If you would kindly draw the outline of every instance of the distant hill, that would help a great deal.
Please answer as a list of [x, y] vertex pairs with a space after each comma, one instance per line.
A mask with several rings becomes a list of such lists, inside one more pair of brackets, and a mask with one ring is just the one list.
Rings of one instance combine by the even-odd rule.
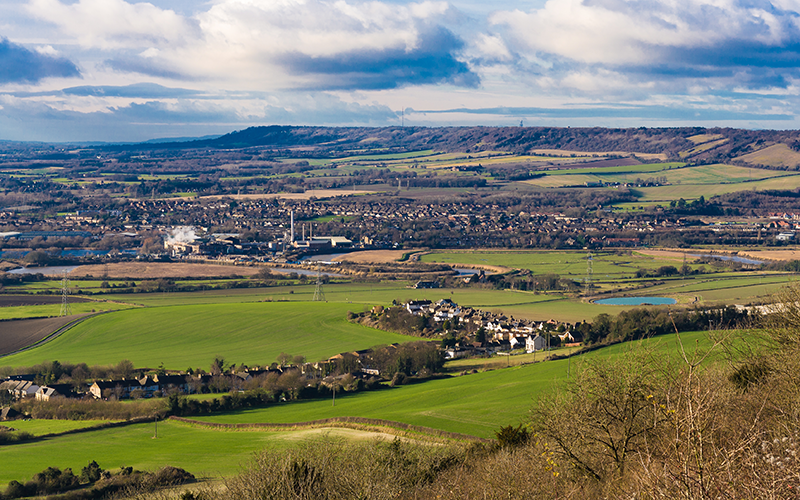
[[343, 156], [359, 152], [384, 150], [388, 152], [434, 149], [454, 152], [507, 151], [523, 155], [543, 150], [587, 152], [616, 152], [622, 155], [659, 155], [663, 158], [698, 163], [725, 162], [766, 168], [796, 170], [800, 167], [800, 132], [719, 128], [707, 129], [699, 127], [665, 128], [633, 128], [621, 129], [599, 128], [517, 127], [318, 127], [273, 125], [253, 127], [216, 137], [185, 141], [138, 144], [137, 148], [162, 148], [173, 149], [196, 148], [243, 149], [251, 148], [268, 149], [277, 152], [303, 152], [303, 156]]

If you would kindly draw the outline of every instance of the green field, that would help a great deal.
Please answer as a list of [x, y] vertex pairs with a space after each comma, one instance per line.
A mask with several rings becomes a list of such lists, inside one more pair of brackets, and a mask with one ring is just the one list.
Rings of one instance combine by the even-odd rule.
[[[581, 185], [588, 182], [631, 183], [655, 177], [664, 177], [670, 185], [641, 189], [644, 193], [667, 188], [707, 186], [714, 194], [718, 194], [749, 189], [768, 189], [765, 186], [786, 181], [792, 183], [800, 182], [800, 175], [761, 169], [719, 164], [711, 165], [687, 166], [680, 163], [663, 163], [603, 168], [583, 169], [577, 168], [548, 171], [546, 176], [525, 182], [529, 184], [550, 188]], [[701, 195], [683, 197], [686, 199], [695, 198]], [[727, 185], [727, 190], [721, 188]]]
[[19, 431], [28, 432], [36, 436], [40, 436], [48, 434], [59, 433], [90, 427], [101, 424], [108, 423], [108, 421], [96, 420], [16, 420], [3, 425], [9, 426]]
[[365, 327], [346, 321], [346, 313], [353, 307], [346, 304], [318, 303], [232, 303], [131, 309], [93, 317], [77, 325], [56, 339], [32, 350], [2, 359], [2, 364], [10, 366], [28, 366], [47, 360], [66, 362], [109, 365], [128, 358], [138, 367], [157, 367], [161, 363], [172, 370], [199, 367], [208, 368], [216, 356], [222, 356], [230, 362], [254, 366], [273, 363], [281, 352], [305, 356], [310, 361], [317, 361], [341, 352], [416, 339]]
[[[241, 423], [266, 422], [300, 422], [339, 416], [356, 416], [390, 420], [490, 438], [499, 427], [524, 421], [538, 394], [554, 388], [587, 358], [610, 357], [641, 345], [657, 356], [670, 356], [676, 353], [675, 336], [668, 336], [609, 347], [568, 360], [551, 361], [442, 379], [368, 392], [337, 395], [335, 408], [328, 399], [301, 401], [198, 418], [210, 422]], [[167, 421], [158, 424], [158, 439], [153, 439], [154, 424], [139, 424], [0, 447], [0, 487], [12, 479], [26, 479], [49, 466], [78, 470], [94, 459], [104, 468], [113, 469], [123, 465], [145, 470], [152, 470], [167, 464], [185, 468], [198, 476], [214, 478], [235, 474], [254, 452], [267, 447], [277, 449], [295, 445], [298, 439], [306, 439], [319, 433], [308, 431], [290, 432], [213, 430]], [[708, 345], [707, 334], [700, 332], [681, 334], [686, 347]]]
[[[55, 317], [60, 315], [62, 306], [61, 304], [49, 304], [45, 305], [26, 306], [0, 307], [0, 320], [48, 317]], [[71, 312], [75, 315], [106, 311], [111, 311], [129, 308], [129, 305], [111, 302], [99, 301], [90, 301], [88, 302], [75, 302], [70, 304]]]
[[247, 463], [253, 453], [268, 446], [274, 448], [292, 445], [285, 440], [276, 438], [275, 433], [261, 432], [224, 432], [195, 428], [173, 422], [165, 421], [158, 424], [158, 439], [152, 439], [154, 432], [154, 424], [135, 424], [129, 426], [55, 437], [32, 442], [0, 446], [0, 488], [12, 480], [24, 482], [47, 467], [71, 468], [77, 473], [91, 461], [95, 459], [102, 468], [113, 471], [122, 466], [131, 466], [138, 470], [155, 470], [165, 465], [183, 467], [199, 477], [216, 478], [232, 475], [239, 471], [241, 466]]
[[[518, 269], [527, 269], [538, 275], [551, 274], [578, 279], [586, 277], [589, 251], [478, 251], [469, 252], [453, 251], [437, 251], [420, 256], [421, 262], [438, 262], [451, 264], [486, 265], [502, 266]], [[664, 265], [675, 265], [675, 260], [657, 259], [653, 257], [635, 253], [628, 255], [620, 252], [592, 252], [592, 263], [593, 273], [596, 279], [613, 278], [632, 278], [638, 269], [654, 269]]]

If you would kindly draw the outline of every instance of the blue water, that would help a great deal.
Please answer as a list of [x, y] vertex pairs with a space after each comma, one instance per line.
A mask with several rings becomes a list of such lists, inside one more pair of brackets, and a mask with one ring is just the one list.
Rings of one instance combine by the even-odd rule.
[[79, 266], [52, 266], [50, 267], [37, 267], [19, 268], [8, 271], [8, 274], [33, 274], [54, 275], [58, 275], [65, 272], [69, 273]]
[[764, 263], [763, 261], [751, 259], [735, 256], [717, 255], [701, 254], [690, 254], [690, 256], [695, 257], [704, 257], [713, 258], [725, 261], [729, 261], [752, 265], [759, 265]]
[[663, 297], [615, 297], [613, 298], [602, 299], [594, 301], [596, 304], [607, 305], [669, 305], [677, 303], [675, 299]]

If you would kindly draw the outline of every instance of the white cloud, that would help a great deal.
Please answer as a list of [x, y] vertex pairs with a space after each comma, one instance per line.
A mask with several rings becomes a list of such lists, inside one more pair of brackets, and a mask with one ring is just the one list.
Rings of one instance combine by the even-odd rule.
[[615, 64], [651, 64], [659, 49], [681, 47], [702, 47], [732, 39], [756, 40], [764, 43], [777, 44], [796, 36], [796, 13], [774, 13], [771, 4], [753, 5], [742, 5], [732, 0], [675, 0], [669, 1], [647, 0], [596, 0], [548, 0], [544, 7], [526, 13], [518, 10], [498, 12], [490, 17], [490, 22], [495, 25], [508, 26], [512, 37], [525, 49], [559, 56], [586, 63]]
[[129, 3], [122, 0], [81, 0], [72, 4], [65, 4], [58, 0], [28, 0], [27, 10], [32, 16], [56, 25], [64, 33], [73, 37], [77, 42], [86, 47], [95, 47], [104, 49], [121, 48], [130, 48], [138, 46], [183, 44], [194, 30], [188, 20], [172, 11], [158, 8], [149, 3]]
[[46, 45], [44, 46], [40, 46], [35, 48], [36, 51], [41, 54], [49, 56], [58, 56], [59, 52], [54, 48], [50, 45]]
[[254, 90], [282, 88], [304, 83], [302, 75], [293, 77], [281, 68], [281, 59], [297, 54], [313, 58], [323, 58], [358, 52], [391, 50], [409, 53], [417, 48], [424, 28], [445, 14], [449, 8], [446, 2], [426, 1], [402, 5], [389, 2], [349, 0], [219, 0], [188, 18], [148, 3], [129, 3], [123, 0], [83, 0], [70, 4], [63, 0], [28, 0], [27, 10], [33, 16], [58, 26], [59, 30], [84, 47], [106, 51], [113, 63], [108, 66], [118, 71], [148, 71], [155, 76], [171, 77], [183, 76], [235, 85], [239, 88]]
[[512, 56], [505, 43], [502, 38], [496, 35], [491, 35], [479, 33], [474, 42], [480, 56], [496, 61], [508, 61], [512, 59]]

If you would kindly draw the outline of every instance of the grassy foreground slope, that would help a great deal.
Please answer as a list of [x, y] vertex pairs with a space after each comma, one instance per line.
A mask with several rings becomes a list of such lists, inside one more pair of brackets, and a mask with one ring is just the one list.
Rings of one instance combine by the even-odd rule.
[[[615, 356], [625, 351], [642, 347], [653, 350], [654, 355], [674, 356], [677, 352], [675, 336], [667, 336], [608, 347], [569, 360], [561, 360], [490, 371], [370, 392], [337, 395], [335, 407], [326, 399], [287, 403], [260, 409], [195, 418], [209, 422], [245, 423], [262, 422], [299, 422], [338, 416], [355, 416], [385, 419], [490, 438], [500, 426], [524, 422], [538, 395], [565, 380], [569, 370], [578, 369], [583, 360]], [[0, 447], [0, 489], [11, 480], [27, 479], [48, 466], [78, 470], [93, 459], [109, 470], [123, 465], [152, 471], [166, 464], [182, 467], [199, 476], [216, 477], [232, 475], [249, 461], [251, 453], [266, 448], [279, 449], [296, 445], [297, 441], [316, 435], [318, 431], [279, 432], [255, 430], [214, 430], [167, 421], [158, 423], [158, 439], [152, 439], [155, 425], [148, 423], [49, 438], [44, 440]], [[708, 345], [705, 331], [680, 335], [686, 348]], [[372, 434], [347, 431], [349, 438], [371, 438]]]
[[346, 316], [352, 305], [344, 304], [296, 302], [292, 303], [241, 303], [174, 306], [124, 310], [91, 318], [77, 325], [56, 339], [38, 348], [2, 359], [2, 365], [15, 366], [31, 365], [47, 360], [104, 365], [115, 364], [124, 359], [129, 359], [138, 367], [156, 367], [161, 363], [169, 369], [207, 368], [216, 356], [223, 356], [227, 361], [252, 365], [270, 364], [282, 352], [305, 356], [310, 362], [324, 359], [340, 352], [396, 342], [404, 342], [417, 339], [365, 327], [348, 322]]
[[[334, 417], [351, 416], [385, 419], [481, 437], [492, 438], [499, 426], [519, 423], [525, 419], [537, 396], [567, 378], [570, 370], [578, 368], [584, 359], [614, 356], [639, 346], [654, 350], [658, 355], [671, 356], [678, 352], [674, 335], [667, 336], [612, 346], [579, 356], [571, 360], [566, 359], [485, 372], [397, 387], [374, 392], [366, 392], [337, 396], [335, 408], [329, 400], [308, 400], [259, 409], [242, 410], [230, 413], [197, 418], [202, 421], [225, 423], [277, 423], [300, 422]], [[684, 345], [689, 349], [697, 345], [707, 345], [707, 335], [704, 331], [680, 334]]]

